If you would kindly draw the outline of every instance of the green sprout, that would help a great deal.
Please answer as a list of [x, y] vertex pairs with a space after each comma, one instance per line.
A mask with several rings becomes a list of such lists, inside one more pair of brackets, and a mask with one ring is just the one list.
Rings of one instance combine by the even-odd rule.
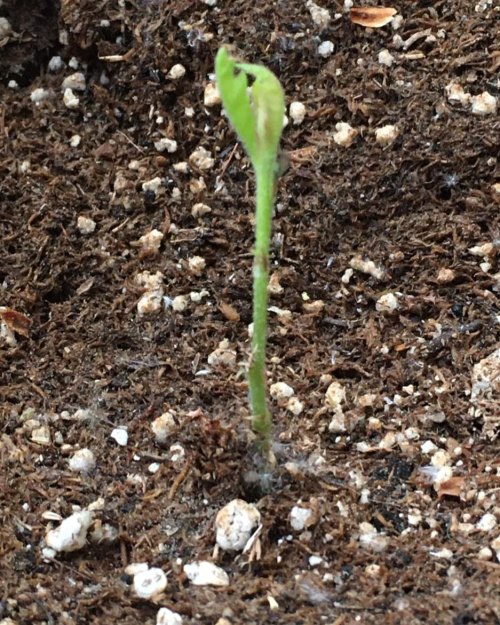
[[[253, 279], [253, 322], [252, 349], [248, 372], [250, 403], [253, 429], [258, 436], [261, 449], [266, 455], [270, 453], [272, 420], [267, 401], [266, 365], [266, 354], [269, 260], [272, 215], [276, 189], [276, 181], [279, 174], [279, 144], [282, 132], [285, 109], [283, 89], [277, 77], [264, 66], [240, 62], [231, 56], [224, 47], [218, 51], [215, 63], [217, 85], [227, 116], [249, 155], [256, 176], [256, 213]], [[253, 79], [249, 87], [249, 76]]]

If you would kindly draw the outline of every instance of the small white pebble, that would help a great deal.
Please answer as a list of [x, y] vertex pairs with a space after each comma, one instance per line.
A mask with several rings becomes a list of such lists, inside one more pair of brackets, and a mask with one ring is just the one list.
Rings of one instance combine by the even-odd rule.
[[222, 508], [217, 514], [215, 519], [216, 541], [220, 548], [224, 550], [235, 551], [241, 551], [247, 543], [255, 529], [260, 523], [261, 517], [260, 513], [256, 507], [241, 499], [234, 499]]
[[148, 465], [148, 471], [150, 474], [154, 474], [159, 470], [160, 466], [160, 464], [156, 462]]
[[370, 498], [371, 490], [367, 488], [363, 488], [361, 491], [359, 500], [360, 504], [364, 505], [368, 505], [370, 502]]
[[164, 276], [161, 272], [157, 271], [154, 274], [148, 271], [143, 271], [136, 274], [134, 278], [134, 282], [145, 290], [160, 290], [162, 287], [162, 283]]
[[76, 134], [74, 135], [72, 135], [69, 142], [71, 147], [76, 148], [80, 146], [81, 140], [82, 139], [80, 135]]
[[128, 433], [126, 429], [120, 427], [118, 428], [114, 428], [109, 436], [120, 446], [126, 446], [128, 442]]
[[491, 513], [485, 513], [479, 520], [476, 524], [476, 529], [483, 531], [488, 532], [494, 529], [497, 525], [497, 521], [495, 515]]
[[320, 314], [324, 310], [325, 306], [325, 302], [322, 300], [315, 300], [311, 301], [304, 301], [303, 307], [306, 313], [316, 315]]
[[290, 523], [292, 527], [295, 531], [301, 531], [308, 527], [310, 523], [314, 517], [314, 512], [310, 508], [306, 508], [298, 506], [294, 506], [290, 513]]
[[418, 440], [420, 436], [418, 429], [417, 429], [413, 427], [408, 427], [410, 428], [405, 429], [404, 433], [407, 439], [411, 441], [412, 440]]
[[471, 97], [471, 102], [472, 106], [471, 110], [473, 114], [478, 115], [483, 115], [496, 114], [497, 108], [497, 98], [485, 91], [477, 96]]
[[382, 49], [379, 53], [378, 56], [378, 60], [379, 64], [389, 67], [393, 65], [395, 60], [393, 55], [386, 49]]
[[210, 170], [215, 164], [215, 159], [211, 156], [210, 152], [203, 147], [200, 146], [195, 150], [192, 153], [189, 158], [189, 161], [193, 166], [202, 171]]
[[[77, 58], [72, 56], [68, 64], [70, 68], [75, 70], [78, 69], [79, 65], [79, 62]], [[66, 45], [68, 44], [63, 44]]]
[[421, 444], [421, 452], [425, 454], [429, 454], [433, 453], [437, 450], [437, 446], [430, 440], [427, 440]]
[[177, 151], [178, 146], [177, 141], [164, 137], [154, 142], [154, 146], [157, 151], [162, 152], [166, 151], [169, 153], [173, 153]]
[[392, 18], [391, 23], [391, 28], [395, 31], [399, 29], [402, 25], [404, 20], [403, 16], [399, 14], [397, 14]]
[[439, 283], [444, 284], [452, 282], [454, 280], [456, 276], [455, 272], [451, 269], [447, 268], [441, 268], [438, 273], [437, 278], [436, 278]]
[[133, 562], [131, 563], [125, 567], [124, 571], [126, 575], [134, 576], [139, 573], [142, 572], [146, 572], [149, 568], [148, 564], [144, 562]]
[[308, 558], [309, 566], [312, 567], [312, 568], [318, 566], [324, 562], [322, 557], [321, 557], [317, 555], [312, 555]]
[[170, 435], [172, 434], [176, 427], [176, 425], [173, 414], [167, 411], [155, 419], [151, 424], [151, 429], [155, 437], [156, 442], [161, 444], [165, 443]]
[[386, 125], [376, 129], [375, 132], [375, 136], [376, 142], [382, 145], [388, 145], [394, 141], [398, 137], [399, 133], [397, 126], [393, 125]]
[[31, 432], [30, 440], [40, 445], [44, 445], [45, 446], [50, 445], [51, 441], [51, 434], [50, 429], [48, 425], [42, 425], [34, 429]]
[[164, 236], [162, 232], [156, 229], [154, 229], [139, 238], [139, 242], [141, 246], [141, 250], [144, 254], [151, 255], [156, 254], [159, 249]]
[[45, 538], [46, 545], [57, 552], [70, 552], [81, 549], [85, 546], [87, 539], [87, 533], [93, 519], [93, 513], [89, 511], [81, 511], [75, 513], [63, 520], [61, 524], [56, 528], [47, 532]]
[[380, 574], [381, 567], [377, 564], [370, 564], [365, 567], [365, 573], [370, 577], [374, 578], [378, 578]]
[[202, 275], [206, 268], [206, 263], [205, 259], [199, 256], [194, 256], [188, 259], [188, 264], [189, 272], [193, 275], [198, 277]]
[[207, 361], [210, 366], [214, 366], [233, 367], [236, 361], [236, 351], [229, 349], [229, 342], [225, 339], [220, 342], [218, 347], [209, 355]]
[[338, 122], [335, 126], [336, 131], [332, 136], [335, 143], [343, 147], [350, 147], [352, 144], [356, 136], [359, 134], [357, 130], [351, 127], [348, 123], [344, 122]]
[[319, 55], [324, 58], [328, 58], [334, 51], [334, 43], [329, 40], [325, 40], [327, 41], [324, 41], [319, 45], [317, 50]]
[[191, 215], [196, 218], [198, 218], [202, 217], [207, 214], [208, 214], [212, 211], [211, 207], [203, 203], [195, 203], [191, 209]]
[[450, 455], [447, 451], [443, 450], [437, 450], [433, 455], [431, 459], [431, 465], [439, 469], [449, 466], [451, 460]]
[[80, 214], [77, 219], [77, 228], [81, 233], [86, 235], [91, 234], [95, 231], [96, 227], [96, 223], [93, 219], [86, 217]]
[[207, 187], [204, 179], [201, 175], [198, 179], [191, 179], [189, 183], [189, 188], [192, 194], [195, 195], [200, 194], [204, 191], [205, 191]]
[[187, 162], [184, 161], [173, 164], [173, 169], [178, 172], [183, 173], [188, 173], [189, 169], [189, 166]]
[[351, 268], [347, 268], [349, 269], [346, 269], [341, 278], [341, 282], [344, 284], [349, 284], [350, 280], [352, 277], [354, 273], [354, 270]]
[[362, 522], [359, 527], [359, 541], [361, 545], [377, 553], [384, 551], [387, 547], [389, 543], [389, 539], [384, 534], [380, 534], [373, 525], [367, 522]]
[[95, 468], [96, 464], [95, 455], [90, 449], [86, 448], [82, 448], [74, 453], [70, 459], [68, 464], [70, 470], [84, 474], [88, 474], [92, 472]]
[[170, 459], [172, 463], [178, 463], [184, 460], [186, 453], [184, 447], [179, 443], [175, 443], [169, 447]]
[[138, 572], [134, 575], [133, 586], [135, 593], [139, 598], [145, 599], [149, 599], [158, 595], [167, 587], [167, 577], [162, 569], [153, 567], [153, 568], [143, 571]]
[[161, 186], [163, 182], [163, 179], [159, 177], [156, 177], [152, 179], [143, 183], [142, 184], [142, 190], [145, 192], [152, 192], [156, 194]]
[[195, 585], [204, 586], [208, 585], [213, 586], [229, 586], [229, 577], [225, 571], [211, 562], [207, 561], [196, 561], [191, 563], [184, 565], [183, 570], [190, 581]]
[[312, 19], [314, 23], [318, 26], [323, 29], [329, 25], [331, 18], [330, 12], [325, 8], [320, 7], [316, 3], [311, 0], [308, 0], [306, 3], [307, 9], [308, 7]]
[[380, 267], [376, 266], [374, 262], [370, 260], [364, 260], [359, 257], [353, 257], [349, 263], [351, 268], [362, 273], [364, 273], [373, 277], [378, 280], [382, 280], [385, 274], [384, 270]]
[[167, 77], [173, 80], [176, 80], [181, 78], [185, 75], [186, 71], [185, 67], [181, 64], [175, 64], [169, 71], [167, 75]]
[[13, 30], [11, 25], [9, 21], [4, 17], [0, 17], [0, 39], [4, 39], [9, 37]]
[[172, 309], [176, 312], [184, 312], [187, 308], [189, 304], [189, 300], [188, 296], [184, 295], [179, 295], [175, 297], [174, 297], [172, 301]]
[[181, 615], [167, 608], [163, 607], [158, 611], [156, 619], [156, 625], [182, 625], [182, 619]]
[[429, 552], [431, 556], [442, 559], [450, 559], [453, 557], [453, 553], [450, 549], [444, 548], [440, 550], [431, 551]]
[[491, 243], [488, 242], [486, 243], [474, 246], [468, 249], [469, 253], [472, 255], [485, 258], [493, 254], [495, 250], [495, 246]]
[[286, 409], [290, 412], [295, 416], [299, 415], [303, 412], [304, 408], [304, 403], [297, 398], [296, 397], [292, 397], [287, 401], [286, 405]]
[[50, 96], [50, 92], [47, 90], [42, 88], [38, 88], [36, 89], [35, 89], [31, 92], [30, 97], [31, 101], [35, 103], [35, 104], [39, 104], [45, 100]]
[[326, 391], [325, 396], [325, 401], [326, 405], [335, 410], [339, 409], [341, 405], [345, 400], [346, 395], [345, 390], [341, 383], [336, 380], [331, 382]]
[[140, 298], [137, 304], [137, 309], [139, 316], [150, 315], [158, 312], [161, 310], [163, 303], [163, 291], [160, 289], [156, 290], [146, 291]]
[[216, 84], [211, 82], [206, 85], [204, 92], [204, 105], [208, 108], [221, 104], [221, 97]]
[[194, 291], [190, 292], [189, 296], [190, 300], [194, 303], [201, 303], [202, 300], [209, 295], [209, 293], [206, 289], [202, 289], [200, 292]]
[[79, 104], [80, 101], [78, 97], [74, 95], [73, 90], [69, 88], [68, 88], [64, 90], [63, 101], [65, 105], [68, 109], [74, 109], [78, 108]]
[[294, 389], [286, 383], [282, 382], [278, 382], [271, 385], [270, 389], [270, 393], [271, 397], [279, 402], [281, 402], [290, 398], [294, 395]]
[[86, 82], [84, 74], [81, 72], [77, 72], [68, 76], [63, 80], [61, 89], [62, 88], [63, 93], [66, 89], [70, 89], [73, 91], [85, 91], [86, 87]]
[[16, 90], [19, 88], [19, 84], [15, 80], [11, 79], [10, 81], [9, 79], [8, 85], [7, 85], [9, 89]]
[[380, 441], [377, 445], [379, 449], [390, 450], [396, 443], [396, 434], [393, 432], [388, 432]]
[[53, 56], [49, 61], [48, 66], [48, 70], [51, 72], [56, 73], [60, 71], [64, 68], [65, 64], [60, 56]]
[[384, 313], [391, 314], [398, 310], [399, 306], [399, 301], [394, 293], [386, 293], [380, 297], [377, 301], [375, 306], [377, 311]]
[[399, 50], [405, 47], [405, 43], [401, 36], [399, 34], [395, 34], [393, 37], [393, 45], [395, 49]]
[[477, 556], [480, 560], [487, 561], [491, 559], [493, 555], [492, 550], [488, 547], [484, 547], [479, 550]]
[[417, 526], [421, 523], [422, 519], [422, 515], [420, 511], [421, 510], [412, 510], [412, 511], [408, 513], [408, 521], [409, 525], [413, 526]]
[[273, 272], [270, 277], [267, 290], [270, 295], [279, 295], [284, 292], [284, 288], [280, 282], [280, 274], [277, 272]]
[[328, 428], [330, 432], [339, 434], [347, 431], [346, 419], [344, 414], [339, 408], [335, 413], [331, 419]]
[[300, 125], [303, 121], [305, 117], [306, 113], [306, 108], [303, 102], [295, 101], [290, 104], [289, 109], [289, 115], [292, 120], [294, 125]]
[[371, 407], [373, 407], [376, 401], [378, 396], [374, 393], [365, 393], [363, 394], [358, 396], [357, 401], [358, 405], [364, 408]]

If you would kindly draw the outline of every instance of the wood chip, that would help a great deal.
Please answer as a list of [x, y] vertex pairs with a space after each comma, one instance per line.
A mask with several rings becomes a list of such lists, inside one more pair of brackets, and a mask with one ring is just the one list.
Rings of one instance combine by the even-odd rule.
[[372, 28], [379, 28], [388, 24], [397, 12], [396, 9], [388, 7], [352, 7], [350, 13], [351, 21], [355, 24]]
[[29, 331], [32, 323], [31, 319], [22, 313], [18, 312], [11, 308], [2, 306], [0, 309], [0, 319], [8, 328], [10, 330], [25, 337], [29, 336]]
[[240, 315], [238, 311], [231, 305], [221, 300], [218, 305], [218, 309], [227, 320], [232, 322], [236, 322], [240, 320]]
[[453, 477], [441, 483], [438, 488], [438, 498], [445, 496], [459, 497], [461, 493], [465, 481], [464, 477], [456, 476], [458, 477]]

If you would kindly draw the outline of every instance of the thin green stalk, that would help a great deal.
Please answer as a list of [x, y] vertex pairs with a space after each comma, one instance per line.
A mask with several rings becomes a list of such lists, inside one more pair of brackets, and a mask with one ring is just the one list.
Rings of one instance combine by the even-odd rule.
[[269, 257], [272, 217], [276, 179], [276, 166], [274, 161], [255, 169], [256, 181], [256, 232], [253, 273], [253, 321], [252, 352], [249, 367], [248, 377], [253, 429], [260, 436], [260, 443], [264, 451], [269, 451], [271, 437], [272, 419], [267, 403], [266, 356], [269, 265]]
[[[218, 52], [215, 64], [217, 83], [226, 113], [244, 145], [252, 163], [256, 177], [256, 233], [253, 278], [253, 326], [252, 349], [248, 374], [252, 427], [258, 437], [261, 450], [265, 456], [270, 457], [272, 420], [267, 402], [266, 357], [269, 256], [272, 217], [277, 171], [277, 160], [285, 110], [283, 89], [275, 75], [263, 66], [243, 63], [230, 56], [227, 49], [221, 48]], [[249, 87], [249, 76], [254, 79]]]

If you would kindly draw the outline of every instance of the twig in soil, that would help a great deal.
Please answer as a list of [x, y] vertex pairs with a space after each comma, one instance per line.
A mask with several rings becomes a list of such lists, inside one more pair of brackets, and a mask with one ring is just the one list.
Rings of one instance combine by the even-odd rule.
[[86, 573], [80, 569], [75, 568], [54, 558], [49, 561], [56, 566], [60, 567], [61, 569], [65, 569], [71, 572], [72, 575], [79, 576], [83, 578], [88, 581], [94, 582], [95, 578], [90, 575], [91, 574]]
[[[121, 538], [120, 539], [120, 556], [122, 564], [122, 567], [125, 569], [128, 564], [128, 557], [126, 545], [125, 541]], [[123, 534], [123, 526], [119, 525], [119, 535], [122, 536]]]
[[228, 157], [224, 163], [220, 172], [219, 177], [222, 178], [229, 166], [233, 158], [237, 148], [238, 144], [236, 142]]
[[185, 480], [191, 469], [190, 463], [187, 463], [175, 479], [168, 493], [167, 498], [170, 501], [172, 501], [181, 483]]
[[121, 135], [134, 147], [141, 153], [144, 153], [144, 150], [130, 139], [123, 131], [119, 130], [117, 130], [117, 133]]

